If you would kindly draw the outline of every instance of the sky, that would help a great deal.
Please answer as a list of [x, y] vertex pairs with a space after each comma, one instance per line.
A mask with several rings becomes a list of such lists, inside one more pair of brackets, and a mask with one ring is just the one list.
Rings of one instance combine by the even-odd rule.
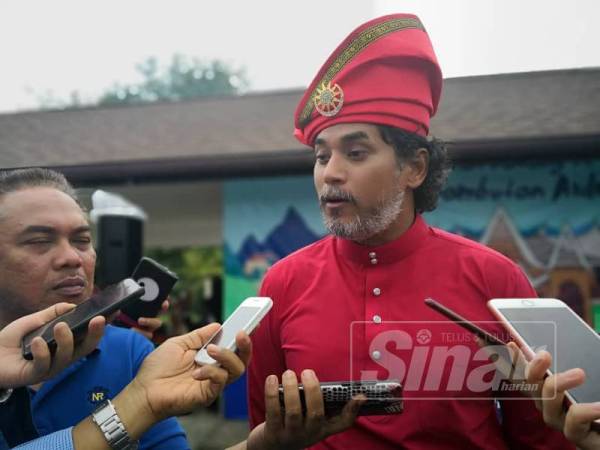
[[91, 101], [116, 83], [132, 83], [140, 80], [134, 66], [151, 55], [166, 63], [175, 52], [207, 61], [218, 58], [237, 68], [245, 67], [252, 91], [306, 87], [328, 56], [348, 33], [363, 22], [383, 14], [398, 12], [415, 12], [426, 26], [446, 77], [595, 66], [600, 66], [600, 52], [596, 49], [600, 39], [600, 29], [594, 21], [600, 12], [600, 2], [593, 0], [373, 0], [235, 0], [203, 1], [165, 0], [0, 0], [0, 112], [35, 109], [41, 99], [68, 99], [72, 91], [78, 91], [83, 101]]

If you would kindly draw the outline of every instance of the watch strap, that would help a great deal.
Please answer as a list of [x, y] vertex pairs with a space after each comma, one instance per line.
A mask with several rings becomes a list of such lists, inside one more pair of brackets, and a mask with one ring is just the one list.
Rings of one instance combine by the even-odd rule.
[[92, 419], [98, 426], [104, 435], [110, 447], [115, 450], [138, 450], [138, 442], [131, 439], [119, 417], [111, 401], [107, 400], [96, 408], [92, 414]]

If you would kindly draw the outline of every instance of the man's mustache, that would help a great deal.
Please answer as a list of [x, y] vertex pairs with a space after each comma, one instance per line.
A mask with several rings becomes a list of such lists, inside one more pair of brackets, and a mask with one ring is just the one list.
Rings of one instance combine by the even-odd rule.
[[345, 201], [353, 204], [357, 204], [355, 199], [350, 192], [347, 192], [337, 187], [331, 186], [324, 186], [321, 190], [319, 194], [319, 198], [321, 205], [329, 201]]

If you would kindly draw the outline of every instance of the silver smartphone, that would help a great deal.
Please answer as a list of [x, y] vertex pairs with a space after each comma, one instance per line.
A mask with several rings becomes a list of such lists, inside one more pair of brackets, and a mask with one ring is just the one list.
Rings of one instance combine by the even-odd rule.
[[580, 368], [585, 371], [587, 382], [576, 388], [570, 390], [565, 394], [573, 402], [600, 402], [600, 335], [561, 300], [548, 298], [534, 298], [532, 299], [494, 299], [489, 301], [488, 306], [496, 317], [502, 322], [525, 354], [528, 359], [533, 358], [537, 350], [544, 349], [551, 354], [553, 361], [552, 372], [562, 372], [572, 368]]
[[244, 331], [249, 335], [265, 316], [271, 308], [273, 303], [270, 297], [249, 297], [243, 301], [221, 326], [220, 328], [197, 353], [195, 359], [196, 363], [200, 365], [215, 365], [219, 363], [207, 354], [206, 348], [210, 343], [233, 351], [237, 349], [235, 341], [235, 337], [239, 331]]

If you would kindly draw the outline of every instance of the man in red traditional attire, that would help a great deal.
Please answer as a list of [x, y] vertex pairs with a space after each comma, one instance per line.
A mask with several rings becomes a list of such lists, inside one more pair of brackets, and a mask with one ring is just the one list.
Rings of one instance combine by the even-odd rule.
[[[259, 295], [272, 297], [275, 306], [253, 336], [255, 354], [249, 369], [249, 402], [252, 427], [264, 420], [264, 379], [272, 373], [290, 381], [306, 369], [313, 369], [321, 381], [359, 380], [368, 377], [381, 380], [413, 369], [405, 351], [425, 342], [432, 346], [442, 346], [444, 333], [430, 333], [420, 341], [411, 340], [424, 324], [395, 323], [391, 321], [441, 321], [442, 317], [424, 305], [424, 298], [434, 297], [471, 320], [494, 320], [485, 304], [490, 298], [533, 297], [537, 295], [518, 266], [502, 255], [472, 241], [428, 226], [421, 214], [433, 210], [450, 169], [444, 143], [428, 136], [430, 119], [436, 111], [441, 94], [442, 75], [428, 35], [417, 16], [399, 13], [372, 20], [352, 32], [329, 57], [307, 90], [295, 113], [295, 136], [315, 151], [314, 181], [324, 220], [331, 235], [280, 260], [267, 272]], [[495, 393], [462, 385], [455, 393], [439, 388], [434, 394], [448, 397], [440, 400], [424, 400], [421, 379], [403, 380], [406, 399], [402, 415], [360, 417], [351, 429], [328, 437], [311, 449], [476, 448], [571, 448], [561, 435], [545, 426], [531, 399], [494, 401]], [[447, 322], [442, 325], [449, 334], [462, 331], [455, 323]], [[460, 348], [477, 352], [477, 344], [472, 340]], [[490, 331], [500, 333], [501, 327], [489, 326]], [[443, 379], [447, 381], [449, 370], [443, 370]]]

